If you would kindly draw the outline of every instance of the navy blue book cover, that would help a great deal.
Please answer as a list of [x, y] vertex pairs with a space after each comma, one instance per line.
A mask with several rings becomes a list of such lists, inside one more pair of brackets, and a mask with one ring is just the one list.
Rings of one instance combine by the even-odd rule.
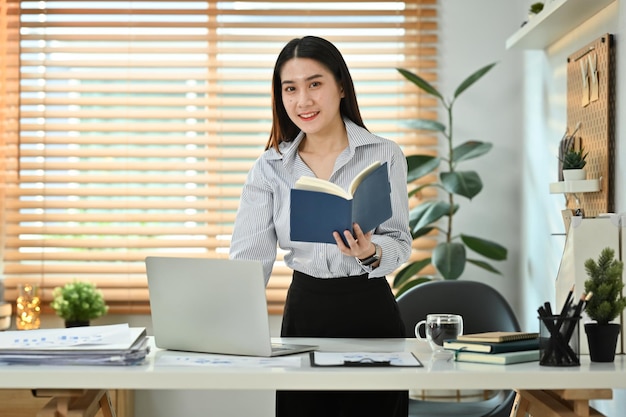
[[317, 242], [334, 244], [333, 231], [337, 231], [341, 233], [345, 230], [351, 230], [354, 222], [358, 223], [365, 232], [372, 230], [391, 217], [392, 213], [387, 163], [383, 163], [377, 168], [364, 178], [357, 188], [352, 199], [347, 199], [336, 195], [315, 191], [296, 189], [291, 190], [290, 235], [291, 241]]
[[444, 341], [443, 347], [446, 349], [455, 350], [462, 350], [475, 352], [492, 353], [499, 353], [516, 351], [533, 350], [539, 349], [539, 338], [504, 342], [496, 342], [492, 343], [484, 342], [467, 342], [454, 339]]

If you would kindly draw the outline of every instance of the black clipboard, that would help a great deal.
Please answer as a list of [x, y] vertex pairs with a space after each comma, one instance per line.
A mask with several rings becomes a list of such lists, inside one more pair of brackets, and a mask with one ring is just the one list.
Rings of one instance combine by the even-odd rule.
[[411, 352], [334, 352], [312, 351], [309, 353], [311, 366], [316, 367], [424, 367], [419, 359]]

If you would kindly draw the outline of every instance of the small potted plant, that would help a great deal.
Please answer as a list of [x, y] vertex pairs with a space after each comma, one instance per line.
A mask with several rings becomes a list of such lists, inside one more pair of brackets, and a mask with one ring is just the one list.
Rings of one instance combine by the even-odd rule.
[[585, 292], [592, 295], [585, 305], [585, 311], [591, 320], [596, 322], [585, 323], [584, 327], [588, 342], [591, 361], [598, 362], [613, 362], [620, 328], [620, 324], [611, 322], [621, 314], [626, 305], [626, 298], [621, 295], [624, 284], [622, 280], [623, 262], [614, 258], [614, 250], [607, 246], [601, 252], [597, 262], [590, 258], [584, 264], [589, 279], [585, 281]]
[[531, 3], [529, 10], [529, 17], [531, 17], [539, 13], [543, 10], [544, 6], [544, 3], [542, 2], [536, 2], [532, 4]]
[[588, 155], [583, 148], [577, 150], [570, 148], [563, 156], [561, 160], [562, 164], [563, 176], [564, 180], [582, 180], [586, 179], [586, 173], [584, 169], [586, 163], [586, 159]]
[[66, 327], [72, 327], [89, 325], [91, 320], [105, 315], [108, 311], [108, 307], [105, 302], [102, 292], [96, 288], [94, 284], [87, 282], [75, 281], [64, 286], [54, 288], [53, 293], [53, 299], [51, 306], [55, 311], [57, 315], [65, 320]]

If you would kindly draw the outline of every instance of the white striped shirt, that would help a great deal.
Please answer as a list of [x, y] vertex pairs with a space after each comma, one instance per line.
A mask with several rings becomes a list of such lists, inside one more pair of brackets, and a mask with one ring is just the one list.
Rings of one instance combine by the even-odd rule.
[[272, 148], [264, 152], [257, 160], [248, 174], [242, 193], [230, 246], [230, 259], [249, 259], [262, 261], [266, 283], [268, 283], [277, 253], [277, 246], [285, 251], [284, 260], [289, 268], [319, 278], [333, 278], [368, 273], [371, 278], [384, 276], [394, 271], [410, 257], [412, 239], [409, 227], [407, 184], [407, 166], [404, 154], [395, 142], [372, 134], [349, 120], [344, 118], [348, 137], [349, 146], [338, 156], [330, 180], [347, 190], [352, 179], [362, 170], [374, 161], [387, 162], [391, 187], [392, 217], [375, 229], [372, 241], [382, 247], [381, 265], [374, 269], [359, 265], [353, 257], [343, 255], [335, 244], [298, 242], [290, 241], [290, 191], [300, 176], [316, 176], [298, 155], [298, 147], [304, 135], [302, 131], [292, 142], [282, 142], [280, 146], [281, 154]]

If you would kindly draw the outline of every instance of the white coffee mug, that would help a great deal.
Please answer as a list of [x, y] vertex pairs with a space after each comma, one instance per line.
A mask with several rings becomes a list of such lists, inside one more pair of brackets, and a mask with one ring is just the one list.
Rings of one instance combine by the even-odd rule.
[[[458, 336], [463, 334], [463, 321], [462, 316], [455, 314], [428, 314], [426, 320], [422, 320], [415, 325], [415, 335], [417, 339], [427, 341], [433, 350], [442, 349], [444, 340], [451, 339], [456, 339]], [[420, 327], [425, 325], [425, 338], [420, 335]]]

